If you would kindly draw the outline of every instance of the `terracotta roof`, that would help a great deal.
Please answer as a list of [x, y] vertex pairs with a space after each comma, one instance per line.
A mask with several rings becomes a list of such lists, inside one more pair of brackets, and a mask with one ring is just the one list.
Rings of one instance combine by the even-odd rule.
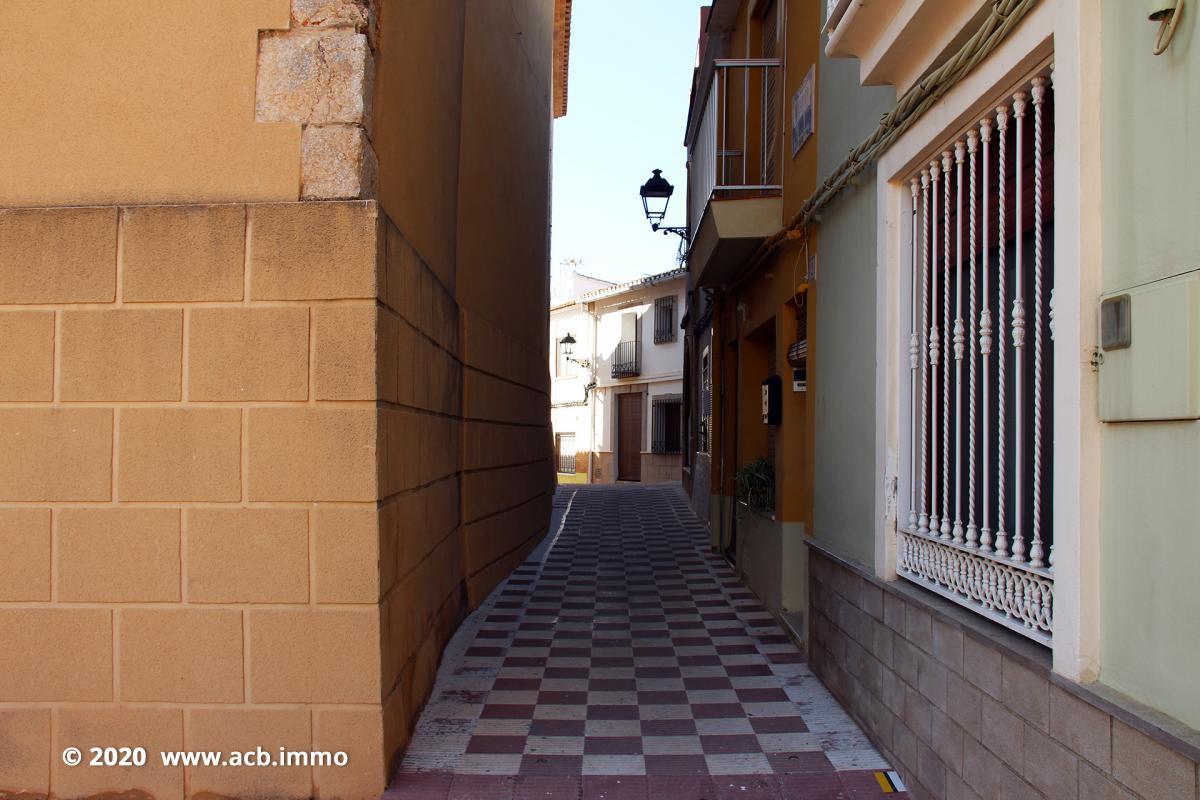
[[683, 277], [687, 274], [687, 268], [682, 267], [673, 270], [594, 290], [580, 295], [579, 300], [585, 302], [620, 294], [640, 288], [654, 285]]

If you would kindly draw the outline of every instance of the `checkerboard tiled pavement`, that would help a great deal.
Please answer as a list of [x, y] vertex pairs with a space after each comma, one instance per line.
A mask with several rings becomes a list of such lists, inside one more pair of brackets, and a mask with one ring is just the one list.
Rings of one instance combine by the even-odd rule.
[[386, 798], [390, 800], [510, 800], [566, 798], [590, 800], [722, 800], [726, 798], [820, 800], [904, 797], [884, 794], [873, 773], [888, 766], [805, 664], [803, 657], [755, 597], [708, 546], [707, 536], [675, 486], [561, 489], [556, 504], [569, 503], [561, 530], [542, 559], [535, 552], [464, 626], [448, 648], [436, 686]]

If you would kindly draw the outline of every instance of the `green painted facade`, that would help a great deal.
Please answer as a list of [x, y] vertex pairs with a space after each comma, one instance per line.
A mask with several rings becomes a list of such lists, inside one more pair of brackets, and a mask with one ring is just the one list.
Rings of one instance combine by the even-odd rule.
[[[1106, 423], [1102, 431], [1100, 567], [1101, 682], [1200, 729], [1200, 578], [1200, 421]], [[1146, 20], [1145, 4], [1119, 0], [1104, 0], [1102, 7], [1101, 127], [1103, 231], [1102, 286], [1109, 294], [1200, 268], [1200, 9], [1189, 3], [1171, 47], [1161, 57], [1151, 54], [1154, 26]], [[1200, 348], [1200, 342], [1179, 342], [1180, 347]], [[1133, 320], [1132, 335], [1136, 344], [1139, 321]]]
[[[875, 318], [877, 247], [876, 239], [877, 201], [874, 170], [870, 168], [861, 175], [857, 186], [848, 187], [823, 212], [818, 227], [817, 306], [810, 388], [815, 403], [813, 536], [842, 555], [874, 569], [874, 531], [876, 396]], [[819, 181], [823, 181], [843, 160], [850, 149], [869, 136], [895, 99], [893, 87], [860, 87], [858, 60], [827, 58], [822, 54], [818, 70]]]

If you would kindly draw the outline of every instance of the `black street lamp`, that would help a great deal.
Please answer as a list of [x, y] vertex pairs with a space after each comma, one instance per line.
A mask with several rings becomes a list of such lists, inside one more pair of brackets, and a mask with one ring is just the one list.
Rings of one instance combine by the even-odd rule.
[[662, 177], [660, 169], [654, 169], [651, 178], [639, 188], [646, 217], [651, 223], [653, 231], [661, 231], [665, 234], [672, 233], [680, 236], [686, 243], [689, 239], [687, 227], [665, 227], [660, 224], [664, 218], [674, 188], [666, 179]]

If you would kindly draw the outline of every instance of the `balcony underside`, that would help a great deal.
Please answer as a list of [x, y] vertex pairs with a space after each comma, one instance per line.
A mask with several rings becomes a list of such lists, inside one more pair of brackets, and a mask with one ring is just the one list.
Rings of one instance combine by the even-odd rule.
[[780, 229], [782, 217], [782, 198], [778, 195], [730, 199], [713, 199], [709, 202], [690, 248], [688, 259], [689, 267], [697, 286], [714, 287], [728, 283], [740, 267], [765, 239]]

